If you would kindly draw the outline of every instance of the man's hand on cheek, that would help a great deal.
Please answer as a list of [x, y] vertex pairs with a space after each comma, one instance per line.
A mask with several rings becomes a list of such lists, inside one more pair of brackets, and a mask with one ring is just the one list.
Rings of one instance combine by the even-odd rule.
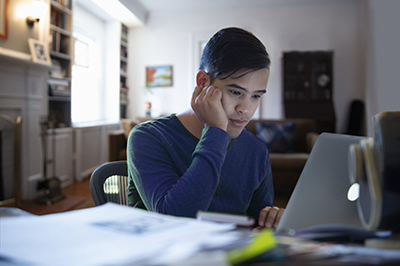
[[222, 93], [219, 89], [214, 86], [207, 86], [203, 88], [198, 86], [197, 86], [193, 93], [191, 104], [192, 108], [196, 114], [198, 118], [202, 121], [205, 126], [215, 126], [227, 131], [228, 120], [227, 116], [221, 102], [222, 98]]
[[264, 207], [260, 212], [259, 218], [258, 221], [258, 225], [257, 229], [261, 229], [265, 227], [267, 228], [271, 228], [276, 229], [283, 214], [284, 210], [284, 208], [272, 207]]

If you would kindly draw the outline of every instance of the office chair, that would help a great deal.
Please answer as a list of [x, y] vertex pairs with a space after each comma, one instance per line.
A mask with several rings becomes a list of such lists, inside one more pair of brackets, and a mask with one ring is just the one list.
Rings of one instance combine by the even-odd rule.
[[96, 206], [101, 205], [107, 202], [112, 202], [124, 205], [128, 205], [127, 200], [127, 192], [128, 178], [127, 161], [114, 161], [112, 162], [105, 163], [95, 169], [91, 176], [90, 182], [90, 186], [91, 192], [94, 202]]

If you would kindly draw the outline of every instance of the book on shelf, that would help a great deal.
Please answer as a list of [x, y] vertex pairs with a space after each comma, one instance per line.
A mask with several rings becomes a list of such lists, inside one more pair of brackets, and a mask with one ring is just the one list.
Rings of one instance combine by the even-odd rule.
[[67, 54], [68, 54], [69, 48], [69, 44], [70, 40], [69, 36], [66, 36], [57, 31], [53, 30], [51, 35], [52, 41], [51, 50], [62, 53]]
[[66, 16], [64, 13], [60, 12], [57, 10], [53, 9], [52, 11], [51, 9], [51, 24], [58, 27], [63, 29], [66, 30]]
[[49, 95], [52, 96], [70, 96], [71, 94], [70, 84], [69, 81], [56, 79], [51, 79], [49, 80], [48, 81]]
[[73, 0], [52, 0], [52, 1], [60, 4], [69, 8], [71, 8], [71, 1]]
[[127, 71], [127, 63], [122, 61], [121, 60], [120, 67], [120, 71], [124, 73], [128, 72]]
[[126, 47], [122, 47], [121, 45], [121, 48], [120, 53], [121, 57], [126, 58], [128, 57], [128, 53]]
[[71, 63], [67, 60], [58, 59], [52, 58], [52, 67], [50, 71], [50, 77], [57, 79], [70, 79], [69, 74], [68, 67], [69, 69], [69, 63]]
[[128, 33], [128, 27], [122, 24], [121, 25], [121, 41], [126, 42], [128, 41], [128, 37], [127, 39]]
[[120, 103], [123, 104], [127, 104], [129, 103], [128, 94], [128, 87], [126, 86], [121, 86], [120, 91]]
[[126, 97], [120, 97], [120, 104], [128, 104], [129, 102], [128, 98]]

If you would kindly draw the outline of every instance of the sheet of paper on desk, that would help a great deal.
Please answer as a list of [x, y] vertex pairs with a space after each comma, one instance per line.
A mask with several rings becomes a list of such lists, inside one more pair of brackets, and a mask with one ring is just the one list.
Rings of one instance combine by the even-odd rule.
[[239, 239], [238, 234], [231, 231], [232, 225], [201, 222], [191, 219], [181, 218], [153, 213], [115, 204], [109, 203], [98, 207], [44, 216], [2, 218], [0, 230], [1, 238], [0, 258], [9, 258], [13, 263], [47, 265], [125, 265], [134, 263], [149, 264], [161, 261], [166, 264], [181, 260], [205, 247], [218, 247], [233, 243]]

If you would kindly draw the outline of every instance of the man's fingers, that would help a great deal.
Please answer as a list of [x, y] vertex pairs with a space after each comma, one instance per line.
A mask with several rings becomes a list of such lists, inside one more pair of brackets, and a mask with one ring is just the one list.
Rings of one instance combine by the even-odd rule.
[[222, 99], [222, 93], [220, 89], [216, 88], [211, 92], [210, 96], [213, 98], [217, 98], [215, 99], [220, 100]]
[[217, 87], [213, 86], [209, 86], [205, 87], [196, 87], [192, 97], [192, 101], [191, 104], [192, 108], [201, 122], [206, 126], [215, 126], [220, 128], [226, 131], [227, 129], [228, 121], [227, 116], [224, 109], [221, 101], [222, 99], [222, 92]]
[[273, 226], [272, 224], [273, 228], [277, 228], [282, 216], [284, 212], [284, 208], [279, 208], [278, 213], [276, 217]]
[[267, 215], [264, 226], [268, 228], [271, 228], [273, 225], [275, 221], [275, 219], [278, 213], [279, 208], [275, 207], [270, 207], [270, 208]]
[[259, 220], [258, 222], [260, 226], [264, 227], [265, 226], [265, 222], [268, 215], [269, 211], [272, 207], [266, 207], [264, 208], [260, 211]]
[[202, 87], [198, 86], [196, 86], [193, 92], [192, 97], [192, 104], [193, 104], [202, 91], [203, 89]]
[[271, 227], [275, 228], [277, 227], [282, 216], [284, 211], [284, 208], [272, 207], [265, 207], [265, 208], [261, 210], [259, 218], [259, 225], [264, 227], [271, 228]]

